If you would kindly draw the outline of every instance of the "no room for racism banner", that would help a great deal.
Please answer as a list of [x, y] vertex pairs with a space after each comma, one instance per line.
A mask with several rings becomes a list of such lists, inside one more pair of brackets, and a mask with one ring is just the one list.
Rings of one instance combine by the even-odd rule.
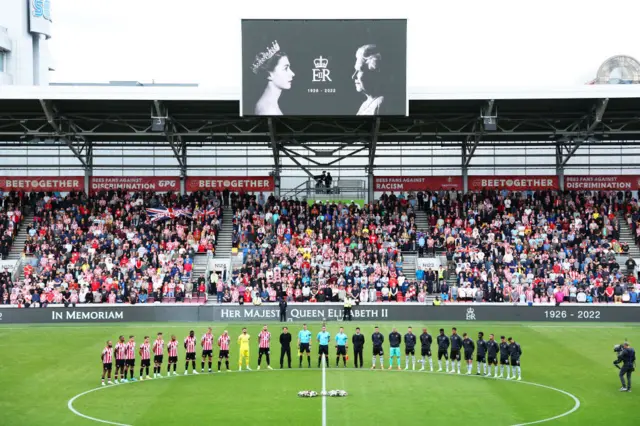
[[389, 191], [407, 191], [411, 190], [415, 191], [426, 190], [463, 190], [463, 181], [461, 176], [374, 176], [374, 187], [376, 192]]
[[84, 191], [84, 177], [80, 176], [57, 177], [45, 176], [36, 177], [16, 176], [0, 177], [0, 189], [4, 191], [46, 192], [59, 192], [80, 191]]
[[90, 182], [90, 192], [96, 192], [106, 190], [148, 191], [157, 192], [180, 191], [180, 182], [178, 177], [172, 177], [168, 176], [162, 177], [149, 176], [139, 177], [119, 177], [91, 177]]
[[187, 192], [215, 190], [220, 191], [226, 189], [235, 192], [269, 192], [273, 191], [275, 187], [273, 176], [260, 176], [244, 177], [240, 176], [230, 177], [206, 176], [197, 176], [195, 177], [188, 177], [186, 183], [186, 188]]
[[499, 189], [503, 189], [516, 191], [533, 190], [548, 190], [559, 189], [559, 182], [557, 176], [468, 176], [468, 184], [469, 190], [477, 190], [488, 189], [492, 190]]

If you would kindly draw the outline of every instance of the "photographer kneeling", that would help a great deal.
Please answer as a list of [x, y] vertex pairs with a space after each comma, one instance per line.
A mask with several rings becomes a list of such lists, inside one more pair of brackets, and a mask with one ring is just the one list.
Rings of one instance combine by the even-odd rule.
[[[627, 392], [631, 392], [631, 375], [635, 368], [635, 350], [629, 346], [629, 342], [626, 342], [622, 345], [616, 345], [613, 350], [618, 353], [618, 357], [614, 364], [620, 371], [619, 375], [622, 387], [619, 391]], [[627, 381], [629, 383], [625, 383], [625, 374]], [[619, 366], [620, 363], [623, 363], [622, 367]]]

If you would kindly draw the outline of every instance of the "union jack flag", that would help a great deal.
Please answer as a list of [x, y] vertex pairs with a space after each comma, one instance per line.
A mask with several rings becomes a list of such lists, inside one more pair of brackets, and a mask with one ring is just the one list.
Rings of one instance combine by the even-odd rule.
[[186, 209], [160, 208], [147, 208], [146, 211], [152, 222], [167, 219], [175, 219], [181, 216], [191, 218], [191, 213]]

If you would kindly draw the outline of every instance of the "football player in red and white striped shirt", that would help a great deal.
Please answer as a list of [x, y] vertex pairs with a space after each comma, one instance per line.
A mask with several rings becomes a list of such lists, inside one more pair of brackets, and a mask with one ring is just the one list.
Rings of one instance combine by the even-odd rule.
[[212, 329], [213, 328], [209, 327], [207, 333], [203, 335], [201, 339], [202, 353], [201, 372], [204, 372], [205, 360], [208, 356], [208, 363], [209, 373], [213, 372], [212, 371], [212, 363], [213, 345], [213, 341], [214, 337], [212, 333]]
[[116, 344], [115, 349], [116, 369], [114, 378], [116, 383], [118, 383], [119, 374], [121, 374], [120, 382], [122, 383], [126, 382], [125, 371], [125, 367], [127, 347], [124, 336], [119, 336], [119, 342]]
[[171, 375], [171, 367], [173, 364], [173, 375], [177, 375], [176, 371], [178, 356], [178, 343], [174, 334], [171, 337], [171, 341], [167, 344], [169, 360], [168, 365], [167, 376]]
[[258, 366], [257, 370], [260, 370], [262, 357], [263, 355], [266, 357], [267, 367], [270, 371], [272, 368], [270, 365], [270, 348], [271, 334], [268, 330], [267, 325], [264, 325], [262, 330], [259, 334], [259, 345]]
[[229, 355], [230, 337], [227, 330], [225, 330], [218, 340], [217, 343], [220, 349], [219, 353], [218, 366], [218, 373], [220, 372], [222, 360], [224, 358], [227, 371], [229, 371]]
[[137, 381], [134, 377], [135, 363], [135, 353], [136, 345], [134, 340], [134, 336], [130, 336], [129, 340], [126, 344], [126, 353], [125, 358], [126, 356], [125, 371], [125, 380], [127, 377], [127, 371], [130, 377], [129, 381]]
[[155, 341], [153, 345], [154, 359], [154, 378], [161, 377], [161, 367], [163, 360], [164, 346], [165, 342], [164, 342], [162, 333], [158, 333]]
[[150, 361], [150, 349], [149, 336], [144, 336], [144, 342], [140, 345], [139, 350], [139, 354], [141, 358], [140, 376], [140, 380], [144, 380], [143, 370], [146, 369], [146, 379], [152, 379], [149, 375]]
[[113, 350], [112, 347], [112, 343], [110, 340], [106, 342], [106, 346], [103, 350], [101, 354], [101, 360], [103, 364], [102, 380], [101, 383], [103, 387], [105, 384], [105, 375], [109, 376], [108, 377], [108, 384], [114, 384], [111, 380], [112, 364], [112, 354]]
[[196, 341], [195, 334], [192, 329], [189, 334], [184, 341], [184, 345], [186, 352], [185, 370], [184, 375], [188, 375], [188, 369], [189, 361], [191, 361], [193, 370], [193, 374], [199, 374], [196, 369]]

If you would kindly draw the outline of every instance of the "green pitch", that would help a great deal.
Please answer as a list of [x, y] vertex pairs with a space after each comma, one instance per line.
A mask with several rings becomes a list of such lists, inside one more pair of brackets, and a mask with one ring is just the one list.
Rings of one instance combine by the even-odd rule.
[[[637, 415], [640, 385], [631, 393], [620, 393], [612, 346], [626, 338], [637, 348], [640, 344], [640, 330], [633, 325], [613, 324], [609, 325], [482, 323], [379, 323], [385, 337], [394, 325], [402, 335], [410, 324], [418, 335], [424, 325], [434, 337], [441, 326], [449, 332], [456, 325], [460, 334], [467, 332], [475, 340], [478, 331], [514, 337], [522, 346], [522, 383], [477, 377], [474, 362], [473, 377], [410, 371], [370, 371], [372, 322], [334, 323], [327, 325], [332, 337], [343, 323], [348, 336], [360, 325], [367, 340], [364, 353], [365, 369], [354, 370], [351, 350], [347, 369], [335, 368], [335, 350], [330, 346], [330, 368], [326, 370], [326, 388], [347, 390], [347, 398], [326, 398], [327, 425], [481, 425], [517, 425], [558, 417], [545, 424], [578, 425], [630, 424]], [[184, 376], [184, 349], [181, 349], [176, 377], [109, 386], [80, 396], [73, 401], [73, 408], [84, 415], [116, 424], [139, 426], [147, 425], [212, 424], [241, 425], [322, 425], [322, 398], [298, 398], [297, 393], [302, 390], [322, 391], [322, 372], [317, 367], [317, 343], [312, 346], [312, 369], [298, 369], [297, 353], [294, 348], [293, 369], [279, 370], [279, 337], [281, 323], [269, 323], [273, 341], [271, 363], [275, 370], [257, 370], [257, 336], [262, 324], [247, 323], [252, 339], [252, 372], [216, 373]], [[243, 324], [214, 324], [138, 323], [108, 325], [0, 326], [0, 425], [105, 425], [73, 413], [68, 406], [69, 400], [82, 393], [100, 387], [101, 365], [99, 356], [107, 339], [117, 340], [118, 335], [135, 335], [138, 346], [146, 334], [153, 337], [161, 330], [167, 342], [174, 333], [181, 343], [191, 329], [195, 330], [198, 341], [209, 325], [213, 325], [216, 337], [226, 328], [232, 337], [231, 368], [237, 370], [238, 354], [235, 342]], [[288, 323], [295, 342], [301, 324]], [[309, 322], [314, 338], [321, 325]], [[388, 366], [388, 350], [385, 346], [385, 370]], [[162, 373], [166, 376], [166, 353]], [[199, 349], [196, 369], [200, 370]], [[136, 360], [136, 379], [140, 362]]]

